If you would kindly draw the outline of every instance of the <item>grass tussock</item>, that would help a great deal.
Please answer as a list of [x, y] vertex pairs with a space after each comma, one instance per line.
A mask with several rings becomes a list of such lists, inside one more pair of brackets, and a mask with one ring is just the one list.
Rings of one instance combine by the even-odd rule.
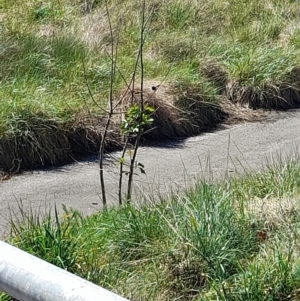
[[23, 116], [14, 116], [14, 118], [6, 120], [9, 125], [9, 131], [7, 137], [2, 137], [0, 144], [0, 165], [2, 170], [9, 172], [18, 172], [25, 169], [34, 169], [43, 166], [57, 166], [69, 162], [73, 156], [89, 152], [95, 152], [99, 143], [97, 143], [98, 135], [95, 135], [93, 129], [81, 128], [78, 123], [77, 127], [66, 127], [55, 120], [45, 119], [41, 116], [40, 117], [27, 113], [25, 119], [25, 112]]
[[176, 195], [159, 203], [145, 204], [139, 206], [129, 205], [113, 208], [85, 217], [78, 212], [65, 208], [60, 215], [56, 209], [54, 214], [38, 215], [21, 210], [21, 217], [12, 219], [10, 242], [20, 248], [132, 300], [223, 300], [297, 300], [300, 282], [299, 253], [300, 249], [299, 230], [300, 217], [299, 212], [300, 173], [299, 162], [295, 161], [282, 166], [272, 167], [262, 172], [233, 179], [217, 184], [200, 183], [193, 189], [180, 196]]
[[[159, 88], [155, 94], [157, 99], [167, 99], [168, 104], [159, 102], [162, 109], [157, 109], [156, 114], [171, 108], [170, 103], [177, 108], [173, 113], [166, 113], [174, 124], [163, 124], [166, 136], [170, 133], [187, 136], [201, 131], [221, 121], [219, 109], [222, 99], [226, 98], [234, 104], [232, 110], [248, 107], [252, 109], [287, 109], [299, 106], [299, 54], [300, 44], [299, 9], [296, 2], [287, 0], [249, 1], [242, 0], [216, 1], [171, 0], [161, 1], [152, 0], [146, 2], [145, 13], [147, 24], [143, 56], [146, 82], [150, 84], [153, 79], [173, 85]], [[85, 112], [90, 112], [91, 121], [86, 124], [87, 129], [93, 128], [94, 116], [100, 121], [103, 117], [103, 110], [106, 106], [110, 85], [110, 54], [111, 40], [105, 2], [110, 13], [114, 44], [118, 46], [117, 70], [112, 93], [117, 99], [133, 72], [140, 34], [140, 2], [135, 0], [117, 1], [66, 1], [54, 0], [50, 2], [31, 0], [27, 2], [0, 0], [0, 18], [1, 22], [0, 45], [0, 82], [0, 138], [6, 141], [16, 141], [20, 132], [12, 132], [7, 120], [23, 119], [25, 123], [29, 120], [24, 112], [29, 112], [38, 118], [45, 128], [55, 120], [69, 131]], [[54, 127], [49, 139], [58, 157], [62, 138], [61, 133], [54, 139], [54, 133], [58, 133]], [[40, 164], [56, 164], [45, 152]], [[32, 142], [24, 136], [23, 141], [30, 143], [27, 148], [39, 148], [39, 141]], [[251, 121], [252, 112], [243, 110], [244, 117]], [[149, 132], [149, 136], [159, 137], [158, 128]], [[61, 158], [56, 161], [64, 161], [65, 156], [62, 148]], [[94, 97], [95, 102], [91, 100], [87, 85]], [[96, 128], [93, 133], [100, 133], [102, 129]], [[19, 149], [17, 143], [9, 149]], [[119, 128], [116, 133], [112, 140], [116, 140]]]
[[247, 106], [253, 109], [265, 109], [286, 110], [294, 108], [298, 108], [300, 106], [299, 97], [299, 87], [294, 85], [283, 84], [278, 86], [271, 84], [266, 84], [262, 87], [255, 88], [251, 87], [243, 87], [237, 82], [232, 82], [227, 85], [227, 93], [229, 98], [232, 102]]
[[[84, 156], [88, 154], [94, 154], [98, 151], [100, 143], [101, 135], [100, 129], [104, 126], [104, 120], [83, 113], [76, 121], [66, 125], [54, 119], [48, 119], [28, 113], [23, 112], [23, 116], [15, 116], [7, 121], [10, 130], [7, 135], [0, 140], [0, 166], [2, 171], [11, 173], [15, 173], [21, 170], [34, 169], [44, 166], [59, 166], [71, 161], [76, 157]], [[114, 132], [110, 134], [106, 147], [107, 150], [116, 149], [119, 145], [119, 141]]]
[[[206, 130], [214, 128], [226, 117], [217, 102], [210, 101], [210, 102], [205, 101], [204, 91], [204, 87], [198, 84], [170, 83], [155, 81], [143, 82], [143, 99], [146, 105], [149, 105], [154, 108], [154, 112], [151, 116], [154, 120], [150, 128], [146, 129], [146, 134], [143, 136], [147, 139], [157, 139], [179, 137], [183, 137], [200, 133]], [[141, 102], [141, 89], [135, 86], [134, 90], [128, 88], [121, 92], [120, 96], [117, 100], [117, 106], [116, 115], [121, 121], [124, 113], [132, 104]]]

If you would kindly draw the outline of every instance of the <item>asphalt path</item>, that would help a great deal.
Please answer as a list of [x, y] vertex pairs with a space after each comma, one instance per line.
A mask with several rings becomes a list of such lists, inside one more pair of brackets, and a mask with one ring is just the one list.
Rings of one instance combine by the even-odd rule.
[[[222, 126], [219, 130], [183, 140], [167, 141], [154, 145], [140, 148], [138, 154], [138, 161], [143, 164], [146, 174], [137, 173], [134, 179], [134, 198], [137, 202], [146, 200], [150, 202], [157, 197], [162, 196], [167, 197], [173, 193], [177, 193], [191, 186], [198, 179], [203, 178], [217, 180], [230, 176], [259, 169], [275, 161], [284, 160], [299, 153], [300, 147], [300, 110], [289, 111], [289, 112], [274, 114], [266, 121], [262, 122]], [[101, 208], [101, 194], [99, 182], [99, 166], [96, 158], [83, 162], [77, 162], [60, 168], [28, 172], [13, 177], [9, 180], [0, 182], [0, 236], [8, 233], [8, 222], [11, 214], [17, 217], [20, 211], [19, 206], [26, 212], [30, 211], [41, 214], [55, 206], [62, 209], [62, 204], [77, 209], [86, 214], [90, 214]], [[105, 177], [108, 200], [109, 204], [117, 204], [118, 182], [118, 167], [116, 163], [120, 155], [119, 151], [107, 156], [105, 164]]]

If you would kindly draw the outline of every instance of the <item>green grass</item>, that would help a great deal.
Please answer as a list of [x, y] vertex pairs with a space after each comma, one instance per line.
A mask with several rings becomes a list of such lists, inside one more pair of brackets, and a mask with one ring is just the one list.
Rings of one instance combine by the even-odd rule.
[[[8, 120], [25, 117], [28, 111], [46, 119], [54, 119], [63, 126], [70, 127], [70, 120], [76, 123], [87, 110], [99, 116], [102, 112], [91, 100], [87, 92], [86, 78], [96, 100], [101, 106], [105, 105], [109, 91], [110, 71], [108, 52], [111, 44], [108, 22], [105, 12], [104, 1], [64, 1], [60, 0], [44, 1], [16, 1], [0, 0], [1, 40], [0, 53], [1, 62], [0, 71], [0, 137], [14, 136]], [[299, 65], [299, 37], [298, 7], [296, 1], [288, 0], [248, 1], [244, 0], [212, 1], [157, 1], [153, 0], [146, 3], [146, 16], [149, 20], [146, 33], [146, 40], [144, 52], [145, 70], [145, 79], [149, 81], [156, 79], [198, 84], [206, 102], [218, 97], [220, 87], [214, 87], [214, 82], [200, 71], [211, 60], [226, 70], [227, 81], [237, 82], [242, 89], [252, 87], [258, 95], [263, 94], [270, 84], [279, 86], [283, 83], [293, 83], [290, 77], [291, 70]], [[123, 75], [117, 74], [114, 90], [115, 95], [125, 85], [121, 76], [128, 80], [133, 70], [135, 55], [139, 45], [140, 17], [140, 2], [132, 0], [108, 1], [115, 39], [118, 39], [118, 68]], [[83, 61], [86, 71], [84, 75]]]
[[[20, 208], [22, 217], [12, 221], [9, 243], [132, 300], [245, 300], [249, 301], [274, 300], [296, 300], [300, 285], [299, 236], [300, 167], [299, 160], [271, 167], [261, 172], [249, 174], [216, 184], [201, 182], [185, 193], [153, 204], [144, 204], [137, 207], [130, 205], [113, 208], [85, 217], [78, 212], [65, 208], [62, 214], [57, 213], [37, 216], [33, 213], [27, 213]], [[2, 295], [1, 300], [8, 300], [6, 296]]]

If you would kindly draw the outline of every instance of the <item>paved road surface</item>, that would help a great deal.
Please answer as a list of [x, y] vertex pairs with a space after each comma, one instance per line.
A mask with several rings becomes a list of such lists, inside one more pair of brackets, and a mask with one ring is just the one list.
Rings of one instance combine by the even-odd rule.
[[[259, 168], [269, 163], [272, 157], [295, 155], [300, 149], [300, 111], [296, 110], [285, 113], [280, 113], [273, 120], [261, 123], [250, 123], [228, 126], [215, 132], [189, 138], [183, 141], [177, 141], [150, 147], [144, 147], [139, 150], [138, 160], [145, 165], [146, 175], [136, 176], [135, 187], [136, 195], [160, 194], [164, 195], [174, 191], [181, 190], [189, 185], [198, 177], [212, 177], [216, 179], [241, 172], [246, 168], [247, 170]], [[62, 168], [44, 171], [26, 172], [7, 181], [0, 182], [0, 236], [7, 230], [7, 221], [11, 210], [15, 211], [21, 200], [24, 210], [38, 210], [45, 211], [45, 207], [53, 207], [55, 202], [61, 208], [61, 204], [78, 209], [86, 213], [91, 213], [101, 208], [98, 163], [94, 160], [87, 162], [71, 164]], [[114, 165], [115, 160], [111, 157], [107, 162], [105, 170], [109, 203], [117, 203], [117, 174]], [[114, 157], [118, 157], [119, 153], [114, 153]]]

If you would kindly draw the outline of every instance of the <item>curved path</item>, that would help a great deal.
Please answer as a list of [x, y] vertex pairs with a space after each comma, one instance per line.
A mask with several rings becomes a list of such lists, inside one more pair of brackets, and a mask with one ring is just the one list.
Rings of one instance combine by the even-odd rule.
[[[201, 177], [220, 178], [247, 170], [261, 167], [269, 163], [272, 158], [278, 159], [279, 155], [286, 157], [297, 153], [300, 146], [300, 111], [296, 110], [285, 113], [279, 113], [271, 120], [261, 123], [249, 123], [227, 126], [215, 132], [189, 138], [182, 141], [177, 141], [149, 147], [143, 147], [139, 149], [138, 160], [144, 164], [147, 175], [136, 176], [135, 183], [135, 192], [136, 196], [142, 195], [146, 196], [151, 195], [164, 195], [171, 191], [181, 190], [190, 185], [197, 178]], [[75, 208], [85, 213], [91, 213], [101, 208], [98, 164], [95, 160], [71, 164], [62, 168], [44, 171], [26, 172], [7, 181], [0, 182], [0, 236], [8, 229], [7, 222], [11, 212], [18, 212], [18, 204], [22, 206], [24, 210], [43, 211], [56, 203], [60, 209], [62, 204]], [[120, 154], [115, 152], [108, 158], [105, 168], [107, 190], [110, 204], [117, 203], [117, 169], [114, 163]]]

